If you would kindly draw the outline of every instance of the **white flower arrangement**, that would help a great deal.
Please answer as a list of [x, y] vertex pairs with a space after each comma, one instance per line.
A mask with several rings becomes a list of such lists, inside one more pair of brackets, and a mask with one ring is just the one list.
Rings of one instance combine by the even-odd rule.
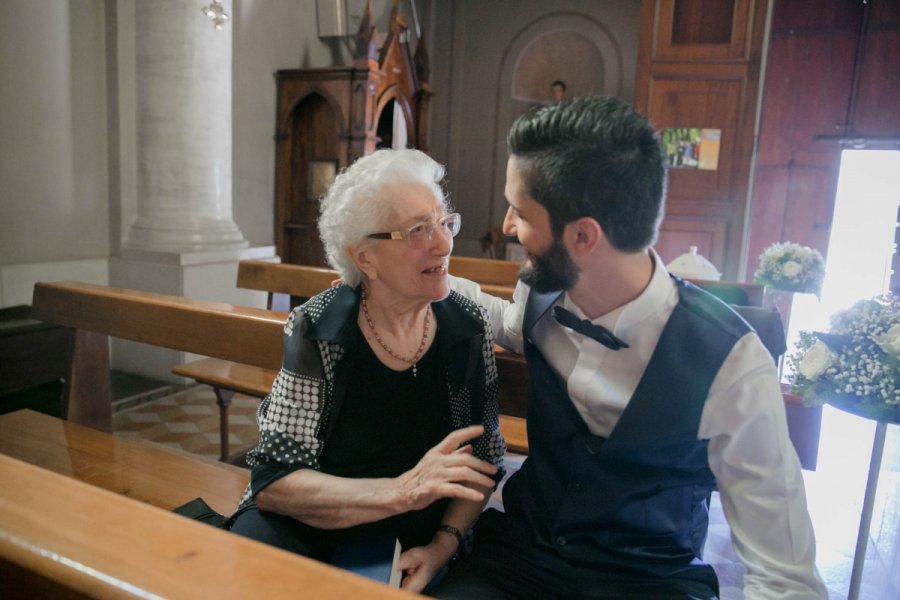
[[819, 250], [789, 242], [774, 244], [765, 249], [759, 258], [759, 265], [754, 275], [754, 282], [779, 290], [819, 294], [825, 275], [825, 261]]
[[900, 298], [891, 294], [860, 301], [850, 308], [834, 315], [831, 319], [831, 329], [828, 333], [801, 331], [796, 352], [787, 357], [795, 370], [792, 391], [802, 397], [805, 405], [820, 405], [827, 402], [848, 411], [881, 421], [900, 422]]

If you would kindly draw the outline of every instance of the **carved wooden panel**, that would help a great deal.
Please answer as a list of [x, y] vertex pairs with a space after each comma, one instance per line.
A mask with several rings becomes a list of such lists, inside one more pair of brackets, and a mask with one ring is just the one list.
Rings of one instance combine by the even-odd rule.
[[318, 234], [319, 200], [338, 171], [377, 148], [381, 132], [381, 145], [388, 145], [396, 113], [406, 125], [408, 146], [426, 149], [428, 105], [431, 93], [419, 72], [427, 72], [425, 49], [421, 38], [414, 62], [406, 40], [409, 34], [395, 1], [391, 18], [391, 29], [380, 52], [375, 49], [368, 11], [361, 24], [353, 66], [330, 69], [305, 69], [281, 70], [276, 73], [277, 93], [275, 205], [275, 239], [277, 252], [284, 263], [326, 266], [324, 252]]
[[753, 146], [753, 130], [756, 116], [759, 71], [767, 0], [643, 0], [641, 29], [635, 97], [635, 107], [648, 117], [661, 134], [670, 129], [712, 130], [710, 134], [719, 136], [718, 161], [712, 168], [675, 168], [691, 164], [673, 164], [669, 170], [666, 212], [657, 249], [664, 258], [669, 260], [685, 252], [693, 245], [721, 271], [725, 280], [741, 281], [743, 239]]
[[668, 202], [691, 201], [720, 202], [732, 203], [739, 199], [734, 198], [734, 186], [736, 149], [742, 134], [740, 112], [744, 84], [742, 80], [718, 80], [709, 78], [688, 80], [669, 78], [665, 75], [654, 76], [650, 112], [653, 123], [660, 128], [676, 128], [699, 127], [721, 130], [721, 140], [717, 170], [670, 169], [668, 175]]
[[752, 0], [661, 0], [657, 5], [658, 17], [657, 42], [654, 59], [665, 59], [709, 61], [715, 59], [747, 59], [749, 55], [749, 46]]

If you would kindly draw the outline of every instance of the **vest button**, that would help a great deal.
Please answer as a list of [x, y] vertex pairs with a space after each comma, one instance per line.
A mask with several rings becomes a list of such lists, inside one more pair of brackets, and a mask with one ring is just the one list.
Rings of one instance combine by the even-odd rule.
[[557, 545], [561, 546], [565, 546], [567, 542], [565, 537], [563, 536], [557, 536], [556, 541]]

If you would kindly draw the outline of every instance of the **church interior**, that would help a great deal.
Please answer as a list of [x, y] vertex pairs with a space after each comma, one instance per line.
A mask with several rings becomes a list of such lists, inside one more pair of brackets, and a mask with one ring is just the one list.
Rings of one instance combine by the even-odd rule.
[[[772, 307], [753, 278], [762, 252], [775, 243], [792, 242], [818, 250], [835, 273], [840, 259], [833, 239], [844, 150], [900, 153], [900, 2], [885, 0], [436, 0], [5, 0], [0, 3], [0, 459], [0, 488], [0, 597], [157, 597], [197, 597], [199, 581], [233, 593], [285, 595], [286, 588], [260, 582], [259, 569], [296, 570], [298, 563], [275, 552], [252, 558], [253, 546], [236, 545], [180, 566], [195, 550], [178, 542], [186, 534], [206, 548], [222, 548], [221, 532], [180, 528], [158, 509], [175, 507], [162, 490], [191, 480], [219, 512], [232, 511], [248, 476], [239, 456], [257, 442], [255, 413], [280, 363], [283, 312], [327, 287], [333, 278], [317, 233], [318, 200], [339, 171], [378, 148], [419, 148], [447, 167], [446, 191], [462, 222], [450, 269], [502, 297], [514, 287], [521, 246], [500, 232], [505, 212], [506, 132], [519, 115], [554, 98], [553, 82], [563, 81], [567, 98], [597, 94], [620, 97], [649, 119], [664, 140], [690, 138], [694, 145], [672, 143], [664, 215], [655, 249], [665, 264], [698, 254], [715, 273], [709, 289], [742, 294], [740, 303]], [[900, 596], [900, 424], [875, 422], [831, 407], [805, 408], [781, 380], [817, 540], [817, 567], [832, 599], [894, 600]], [[499, 357], [501, 415], [514, 469], [526, 456], [523, 358]], [[732, 546], [728, 526], [714, 492], [705, 558], [717, 571], [723, 600], [743, 600], [743, 567]], [[316, 565], [292, 582], [319, 597], [396, 597], [390, 592]], [[900, 185], [889, 192], [891, 221], [877, 293], [900, 293]], [[150, 566], [170, 568], [163, 587], [157, 588]], [[123, 471], [143, 467], [154, 472], [150, 482]], [[792, 350], [787, 314], [779, 332]], [[65, 430], [58, 417], [89, 429]], [[79, 518], [50, 517], [57, 510], [73, 511]], [[490, 501], [502, 506], [502, 487]]]

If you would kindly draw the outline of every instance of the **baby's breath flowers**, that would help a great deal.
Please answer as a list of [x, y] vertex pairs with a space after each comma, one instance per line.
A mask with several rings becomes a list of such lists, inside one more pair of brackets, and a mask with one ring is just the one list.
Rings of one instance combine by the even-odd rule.
[[819, 294], [825, 274], [825, 263], [821, 254], [815, 249], [794, 243], [786, 242], [771, 245], [759, 256], [759, 265], [754, 275], [754, 282], [779, 290]]
[[897, 386], [900, 381], [900, 298], [890, 294], [858, 302], [850, 308], [833, 315], [829, 332], [801, 332], [796, 351], [787, 358], [795, 370], [792, 388], [809, 405], [819, 405], [827, 402], [874, 419], [900, 423], [900, 391]]

